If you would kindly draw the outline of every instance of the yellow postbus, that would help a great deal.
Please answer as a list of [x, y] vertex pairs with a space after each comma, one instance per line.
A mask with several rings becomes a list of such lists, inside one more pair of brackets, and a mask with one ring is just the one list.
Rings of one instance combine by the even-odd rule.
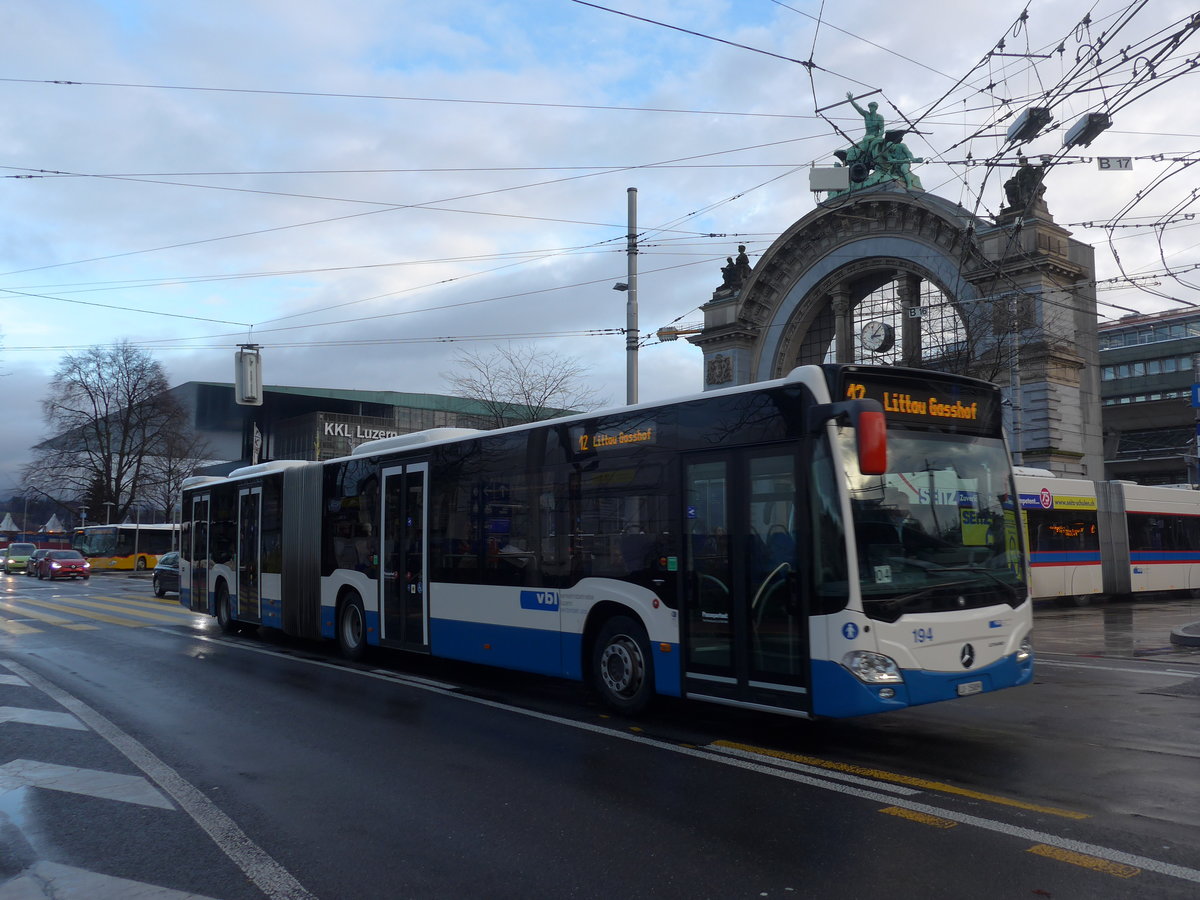
[[178, 526], [171, 524], [111, 524], [76, 527], [71, 546], [89, 560], [93, 572], [114, 571], [140, 571], [154, 568], [160, 556], [178, 547]]

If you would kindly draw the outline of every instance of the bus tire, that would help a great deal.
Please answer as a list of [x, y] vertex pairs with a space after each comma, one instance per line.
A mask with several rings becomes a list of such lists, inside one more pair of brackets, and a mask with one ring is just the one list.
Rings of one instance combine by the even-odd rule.
[[139, 556], [136, 561], [135, 565], [136, 571], [144, 571], [147, 567], [147, 561], [145, 557]]
[[216, 616], [220, 629], [227, 634], [234, 634], [240, 629], [237, 621], [233, 618], [229, 593], [224, 581], [219, 581], [216, 592]]
[[640, 622], [630, 616], [618, 615], [608, 620], [601, 629], [592, 650], [592, 680], [604, 703], [616, 712], [626, 715], [636, 715], [646, 708], [654, 693], [653, 663], [647, 634]]
[[361, 599], [357, 593], [350, 592], [344, 597], [338, 607], [336, 635], [339, 650], [343, 658], [352, 661], [360, 661], [365, 655], [367, 646], [365, 613]]
[[1061, 608], [1085, 608], [1092, 604], [1092, 595], [1062, 595], [1055, 599], [1056, 605]]

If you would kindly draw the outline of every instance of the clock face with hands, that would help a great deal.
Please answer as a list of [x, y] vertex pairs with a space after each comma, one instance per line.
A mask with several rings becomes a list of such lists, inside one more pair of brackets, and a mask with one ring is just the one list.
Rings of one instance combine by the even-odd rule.
[[860, 334], [861, 341], [865, 349], [871, 352], [878, 353], [886, 352], [894, 346], [895, 338], [893, 325], [880, 321], [872, 321], [863, 325]]

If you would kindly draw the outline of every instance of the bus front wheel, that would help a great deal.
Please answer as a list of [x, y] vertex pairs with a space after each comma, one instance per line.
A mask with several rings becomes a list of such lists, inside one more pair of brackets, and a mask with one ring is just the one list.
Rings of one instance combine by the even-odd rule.
[[337, 626], [337, 641], [342, 657], [352, 661], [362, 660], [366, 651], [366, 632], [365, 615], [361, 599], [355, 593], [344, 599], [339, 608]]
[[227, 588], [222, 581], [218, 586], [216, 594], [216, 615], [219, 626], [224, 633], [229, 634], [237, 633], [238, 624], [232, 615], [230, 596]]
[[593, 682], [605, 704], [617, 712], [628, 715], [637, 714], [646, 708], [653, 694], [653, 666], [647, 634], [641, 624], [631, 617], [620, 615], [609, 619], [602, 628], [593, 648], [592, 663]]

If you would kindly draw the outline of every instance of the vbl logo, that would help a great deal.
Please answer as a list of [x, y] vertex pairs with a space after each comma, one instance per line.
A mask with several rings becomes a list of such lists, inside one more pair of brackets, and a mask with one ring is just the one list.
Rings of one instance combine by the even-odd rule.
[[555, 591], [537, 591], [525, 590], [521, 591], [520, 600], [521, 608], [535, 610], [557, 611], [559, 607], [559, 594]]

